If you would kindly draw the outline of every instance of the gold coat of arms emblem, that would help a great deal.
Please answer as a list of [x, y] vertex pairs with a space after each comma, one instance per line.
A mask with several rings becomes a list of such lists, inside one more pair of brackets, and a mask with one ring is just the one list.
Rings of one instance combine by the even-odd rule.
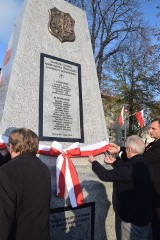
[[75, 40], [75, 36], [74, 27], [75, 22], [74, 20], [69, 13], [65, 13], [61, 11], [54, 7], [55, 8], [49, 9], [49, 21], [48, 28], [50, 33], [59, 39], [62, 43], [65, 42], [72, 42]]

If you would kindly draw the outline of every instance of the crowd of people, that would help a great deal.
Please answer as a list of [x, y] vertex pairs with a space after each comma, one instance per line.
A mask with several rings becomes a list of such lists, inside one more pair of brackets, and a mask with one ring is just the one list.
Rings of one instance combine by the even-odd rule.
[[[160, 240], [160, 119], [156, 119], [151, 122], [149, 133], [155, 140], [146, 146], [142, 139], [138, 136], [134, 135], [130, 136], [126, 139], [125, 147], [120, 147], [114, 143], [110, 143], [109, 154], [104, 159], [105, 164], [112, 164], [113, 168], [108, 170], [99, 163], [93, 155], [89, 156], [89, 160], [92, 164], [92, 169], [102, 181], [111, 182], [116, 183], [116, 206], [116, 210], [121, 219], [121, 240]], [[49, 169], [36, 155], [38, 150], [39, 140], [37, 136], [31, 129], [21, 128], [12, 131], [9, 137], [9, 141], [8, 148], [2, 149], [0, 153], [0, 232], [0, 240], [49, 240], [49, 217], [51, 190], [51, 182]]]

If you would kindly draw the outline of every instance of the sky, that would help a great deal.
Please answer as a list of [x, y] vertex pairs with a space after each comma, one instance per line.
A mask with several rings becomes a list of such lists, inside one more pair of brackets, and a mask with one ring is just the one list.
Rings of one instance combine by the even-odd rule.
[[[0, 69], [3, 65], [3, 61], [8, 44], [9, 40], [12, 30], [16, 17], [17, 16], [24, 1], [25, 0], [0, 0]], [[160, 5], [160, 1], [158, 0], [148, 0], [150, 1], [145, 0], [141, 0], [142, 6], [142, 10], [144, 14], [146, 21], [149, 21], [150, 26], [155, 26], [160, 27], [160, 17], [158, 18], [155, 16], [158, 14], [158, 10], [156, 6]], [[152, 40], [155, 41], [155, 39]]]

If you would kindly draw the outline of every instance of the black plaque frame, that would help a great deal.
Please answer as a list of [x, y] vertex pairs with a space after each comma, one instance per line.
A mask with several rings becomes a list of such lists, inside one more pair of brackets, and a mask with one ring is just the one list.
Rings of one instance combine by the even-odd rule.
[[[83, 112], [82, 95], [81, 76], [81, 65], [73, 62], [52, 56], [47, 54], [41, 53], [40, 56], [40, 76], [39, 95], [39, 140], [42, 141], [51, 141], [70, 142], [77, 142], [84, 143], [84, 137], [83, 118]], [[78, 70], [78, 77], [79, 95], [79, 102], [80, 120], [80, 138], [76, 138], [54, 137], [44, 136], [43, 133], [43, 95], [44, 77], [44, 58], [48, 58], [65, 63], [76, 66]]]
[[58, 208], [52, 209], [50, 209], [50, 214], [58, 213], [60, 212], [71, 211], [71, 210], [73, 211], [77, 209], [87, 208], [91, 208], [91, 239], [89, 240], [94, 240], [94, 233], [95, 217], [95, 202], [88, 202], [90, 203], [86, 203], [81, 206], [73, 208], [71, 206]]

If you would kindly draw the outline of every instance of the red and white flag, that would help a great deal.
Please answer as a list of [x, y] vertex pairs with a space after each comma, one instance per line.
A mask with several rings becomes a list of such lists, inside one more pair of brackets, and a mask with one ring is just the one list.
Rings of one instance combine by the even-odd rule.
[[140, 128], [143, 128], [144, 126], [144, 111], [142, 110], [140, 111], [135, 113], [135, 115], [138, 121]]
[[122, 126], [124, 123], [124, 117], [125, 111], [125, 107], [123, 105], [123, 107], [120, 114], [118, 121], [120, 126]]
[[7, 48], [3, 63], [3, 65], [0, 75], [0, 88], [2, 86], [4, 78], [3, 75], [3, 70], [4, 68], [8, 63], [10, 59], [11, 55], [13, 40], [13, 34], [12, 34], [9, 41], [8, 48]]

